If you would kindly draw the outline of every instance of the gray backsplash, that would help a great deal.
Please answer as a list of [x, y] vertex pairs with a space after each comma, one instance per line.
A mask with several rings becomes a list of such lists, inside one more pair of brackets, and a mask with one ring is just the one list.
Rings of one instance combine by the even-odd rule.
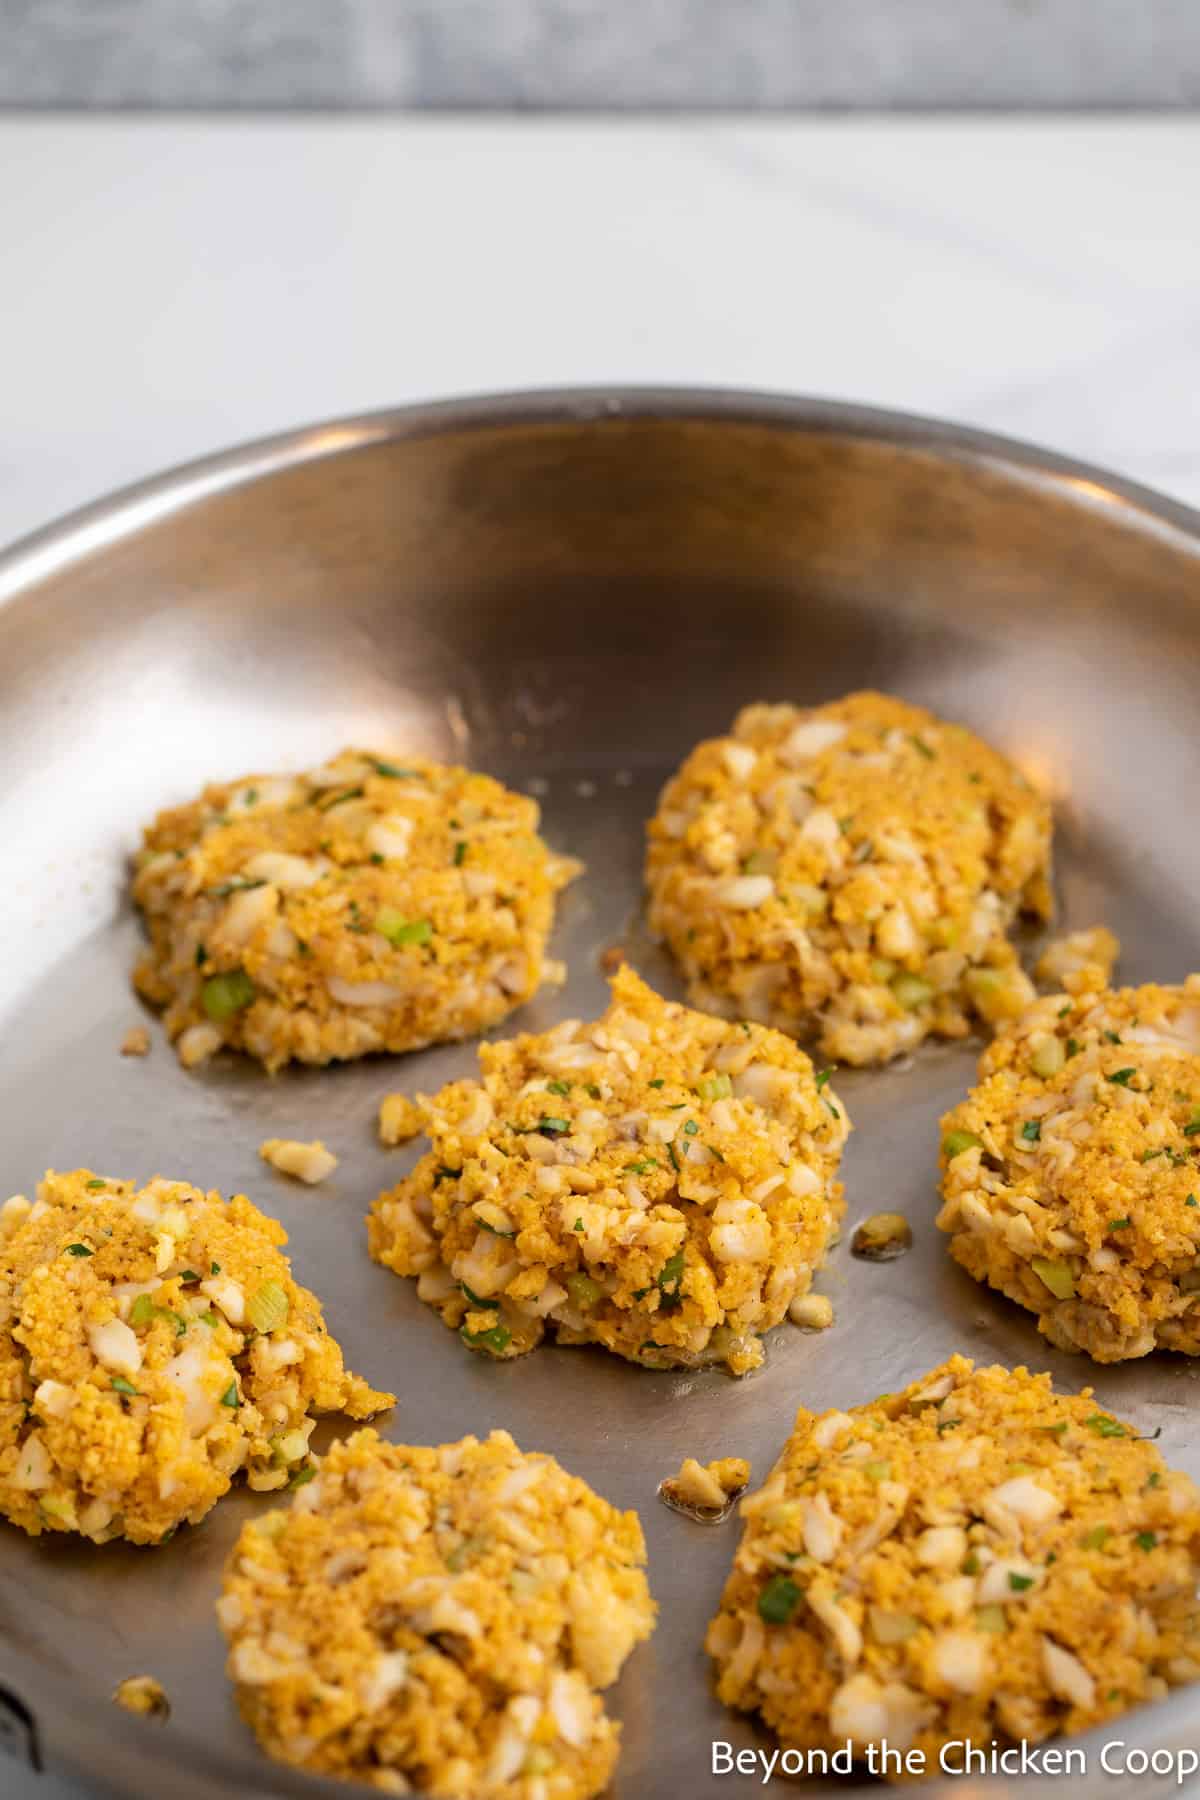
[[0, 105], [88, 107], [358, 107], [633, 108], [1188, 106], [1200, 101], [1200, 0], [0, 0]]

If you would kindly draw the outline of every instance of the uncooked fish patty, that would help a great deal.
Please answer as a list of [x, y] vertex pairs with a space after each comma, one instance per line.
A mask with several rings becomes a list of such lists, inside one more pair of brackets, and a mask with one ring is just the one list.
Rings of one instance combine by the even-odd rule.
[[99, 1543], [120, 1536], [141, 1544], [161, 1542], [183, 1522], [198, 1523], [243, 1470], [251, 1488], [283, 1488], [309, 1471], [308, 1441], [318, 1412], [342, 1411], [363, 1419], [393, 1402], [347, 1371], [315, 1297], [295, 1281], [281, 1248], [287, 1233], [240, 1195], [228, 1202], [183, 1182], [155, 1179], [143, 1187], [83, 1170], [45, 1176], [34, 1204], [17, 1195], [0, 1210], [0, 1513], [33, 1535], [48, 1530], [77, 1532]]
[[845, 1413], [802, 1411], [766, 1486], [741, 1505], [746, 1526], [707, 1646], [718, 1667], [720, 1697], [729, 1705], [760, 1714], [788, 1749], [833, 1751], [849, 1740], [859, 1756], [884, 1739], [893, 1750], [920, 1749], [930, 1770], [947, 1742], [1016, 1743], [1085, 1730], [1200, 1674], [1196, 1587], [1200, 1566], [1200, 1496], [1189, 1477], [1168, 1470], [1156, 1448], [1101, 1408], [1090, 1391], [1058, 1398], [1047, 1375], [974, 1366], [958, 1356], [908, 1388]]
[[551, 971], [544, 956], [558, 891], [578, 872], [578, 865], [549, 851], [538, 835], [539, 807], [487, 776], [413, 757], [401, 764], [349, 749], [325, 766], [296, 776], [253, 776], [208, 787], [196, 802], [162, 813], [146, 832], [133, 888], [152, 940], [135, 976], [142, 995], [161, 1007], [184, 1064], [197, 1065], [225, 1044], [248, 1052], [273, 1071], [292, 1059], [316, 1065], [378, 1051], [401, 1052], [482, 1032], [532, 996]]
[[1051, 812], [1011, 762], [965, 729], [892, 697], [865, 691], [813, 709], [759, 703], [741, 711], [729, 735], [699, 744], [665, 788], [650, 827], [646, 869], [651, 927], [665, 939], [685, 974], [693, 1003], [726, 1016], [744, 1015], [803, 1037], [815, 1035], [823, 1053], [839, 1063], [882, 1063], [932, 1035], [961, 1037], [978, 1017], [990, 1022], [1017, 1013], [1034, 995], [1007, 935], [1019, 911], [1050, 915]]
[[596, 1343], [651, 1368], [721, 1362], [740, 1374], [762, 1362], [761, 1336], [807, 1291], [844, 1206], [836, 1171], [850, 1123], [827, 1078], [788, 1037], [755, 1024], [733, 1024], [663, 1000], [626, 967], [613, 978], [611, 1006], [598, 1022], [567, 1021], [548, 1032], [480, 1046], [481, 1080], [456, 1081], [420, 1105], [431, 1147], [410, 1175], [376, 1201], [370, 1220], [370, 1253], [398, 1273], [418, 1277], [418, 1292], [473, 1349], [508, 1358], [533, 1348], [551, 1328], [560, 1344]]
[[1046, 997], [998, 1036], [980, 1060], [978, 1086], [942, 1120], [942, 1207], [937, 1223], [951, 1235], [951, 1252], [963, 1268], [1037, 1314], [1039, 1329], [1059, 1348], [1083, 1350], [1102, 1363], [1142, 1356], [1158, 1347], [1200, 1355], [1200, 975], [1191, 975], [1182, 987], [1092, 988]]
[[229, 1667], [243, 1715], [271, 1756], [329, 1775], [357, 1779], [387, 1792], [432, 1794], [450, 1800], [580, 1800], [604, 1789], [617, 1759], [619, 1728], [605, 1712], [599, 1692], [613, 1683], [634, 1646], [651, 1634], [655, 1610], [644, 1575], [645, 1547], [636, 1513], [618, 1511], [547, 1455], [522, 1453], [505, 1431], [435, 1448], [388, 1445], [364, 1430], [333, 1449], [290, 1507], [246, 1525], [228, 1565], [217, 1613], [230, 1645]]

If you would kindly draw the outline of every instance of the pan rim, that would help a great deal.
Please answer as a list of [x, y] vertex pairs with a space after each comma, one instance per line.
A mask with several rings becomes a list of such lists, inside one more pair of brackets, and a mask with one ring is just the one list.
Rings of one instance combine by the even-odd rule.
[[810, 395], [790, 395], [779, 390], [649, 384], [496, 390], [332, 416], [245, 441], [177, 464], [99, 497], [0, 547], [0, 608], [76, 562], [198, 502], [304, 464], [345, 455], [376, 443], [520, 426], [615, 425], [673, 421], [715, 425], [756, 425], [889, 444], [963, 463], [990, 466], [1014, 479], [1055, 487], [1074, 505], [1120, 504], [1138, 514], [1137, 528], [1179, 539], [1180, 546], [1200, 555], [1200, 510], [1090, 461], [1043, 448], [1034, 442], [939, 417]]

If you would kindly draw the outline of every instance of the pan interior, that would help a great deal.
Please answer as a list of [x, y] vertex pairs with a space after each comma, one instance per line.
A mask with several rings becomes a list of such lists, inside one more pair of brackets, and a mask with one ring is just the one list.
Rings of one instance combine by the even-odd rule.
[[[4, 1191], [30, 1191], [46, 1166], [184, 1178], [252, 1196], [287, 1225], [298, 1275], [317, 1289], [351, 1366], [401, 1397], [385, 1434], [430, 1443], [502, 1425], [643, 1517], [661, 1625], [629, 1666], [611, 1702], [625, 1724], [619, 1791], [655, 1799], [722, 1791], [709, 1769], [710, 1742], [766, 1743], [712, 1700], [701, 1643], [737, 1538], [736, 1521], [706, 1529], [662, 1508], [654, 1488], [685, 1456], [748, 1455], [763, 1478], [799, 1404], [846, 1406], [907, 1381], [951, 1352], [1050, 1370], [1067, 1387], [1094, 1380], [1104, 1403], [1160, 1436], [1165, 1457], [1200, 1477], [1192, 1364], [1166, 1356], [1103, 1371], [1048, 1349], [1029, 1318], [952, 1267], [934, 1225], [937, 1118], [969, 1082], [978, 1045], [927, 1048], [902, 1067], [838, 1077], [856, 1129], [844, 1163], [849, 1223], [882, 1208], [908, 1214], [915, 1249], [887, 1266], [853, 1262], [843, 1241], [819, 1281], [838, 1313], [830, 1333], [774, 1332], [765, 1369], [747, 1379], [644, 1373], [594, 1351], [548, 1349], [506, 1366], [467, 1355], [408, 1285], [368, 1261], [362, 1213], [415, 1155], [377, 1146], [374, 1113], [385, 1092], [429, 1090], [474, 1068], [472, 1045], [272, 1079], [230, 1058], [186, 1076], [155, 1025], [148, 1059], [121, 1058], [119, 1040], [141, 1016], [127, 981], [140, 936], [124, 895], [125, 862], [142, 820], [217, 776], [317, 761], [345, 742], [404, 747], [471, 762], [541, 797], [547, 838], [588, 865], [562, 904], [554, 950], [571, 968], [566, 990], [538, 998], [513, 1023], [531, 1030], [603, 1008], [602, 953], [619, 942], [647, 977], [677, 997], [672, 968], [639, 923], [642, 831], [662, 781], [691, 745], [755, 697], [812, 702], [874, 684], [966, 721], [1010, 753], [1057, 801], [1060, 923], [1110, 923], [1123, 939], [1122, 978], [1175, 980], [1200, 963], [1194, 902], [1200, 847], [1186, 827], [1195, 780], [1194, 696], [1200, 667], [1195, 545], [1113, 491], [848, 424], [646, 417], [594, 425], [563, 418], [389, 434], [320, 463], [291, 463], [112, 540], [0, 608], [0, 828], [9, 853], [0, 894]], [[157, 1744], [203, 1740], [232, 1780], [255, 1754], [230, 1702], [212, 1607], [222, 1561], [242, 1521], [271, 1502], [239, 1493], [157, 1552], [0, 1532], [0, 1674], [33, 1699], [43, 1670], [101, 1702], [123, 1676], [150, 1672], [167, 1686], [174, 1713]], [[264, 1168], [256, 1146], [267, 1136], [323, 1137], [342, 1159], [332, 1181], [303, 1190]], [[46, 1739], [70, 1756], [70, 1722], [41, 1720]], [[138, 1792], [162, 1785], [147, 1758]]]

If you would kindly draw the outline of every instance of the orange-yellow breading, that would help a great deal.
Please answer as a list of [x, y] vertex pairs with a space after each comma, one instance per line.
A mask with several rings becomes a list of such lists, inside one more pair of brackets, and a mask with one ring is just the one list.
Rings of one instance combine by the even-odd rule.
[[965, 729], [892, 697], [864, 691], [813, 709], [761, 704], [742, 709], [729, 735], [700, 744], [665, 788], [650, 827], [646, 871], [652, 928], [664, 937], [681, 966], [696, 1004], [725, 1015], [745, 1015], [801, 1036], [815, 1035], [823, 1052], [840, 1063], [875, 1064], [910, 1049], [930, 1034], [960, 1038], [976, 1016], [990, 1022], [1016, 1014], [1034, 995], [1006, 933], [1020, 910], [1049, 917], [1050, 810], [1008, 760]]
[[448, 1800], [585, 1800], [605, 1788], [617, 1759], [619, 1728], [605, 1713], [599, 1691], [614, 1683], [628, 1655], [653, 1629], [655, 1610], [643, 1572], [645, 1546], [636, 1513], [621, 1513], [547, 1455], [522, 1453], [505, 1431], [435, 1448], [388, 1445], [366, 1430], [334, 1448], [288, 1511], [271, 1513], [244, 1528], [226, 1570], [218, 1616], [230, 1644], [229, 1670], [243, 1715], [269, 1755], [396, 1793], [420, 1792]]
[[226, 1204], [218, 1194], [159, 1177], [144, 1186], [83, 1171], [47, 1175], [32, 1206], [18, 1195], [0, 1212], [0, 1513], [35, 1536], [44, 1530], [76, 1531], [98, 1543], [121, 1536], [137, 1543], [159, 1543], [184, 1521], [198, 1523], [243, 1470], [252, 1489], [285, 1487], [310, 1468], [308, 1441], [318, 1412], [342, 1411], [361, 1419], [393, 1403], [347, 1371], [314, 1295], [295, 1281], [281, 1248], [287, 1233], [240, 1194]]
[[1200, 1355], [1200, 975], [1191, 975], [1182, 987], [1149, 986], [1111, 991], [1096, 988], [1096, 970], [1075, 991], [1044, 998], [997, 1038], [981, 1058], [978, 1086], [942, 1120], [942, 1207], [937, 1223], [951, 1235], [951, 1253], [971, 1273], [1037, 1314], [1039, 1328], [1058, 1348], [1083, 1350], [1102, 1363], [1138, 1357], [1159, 1347]]
[[194, 1066], [225, 1044], [248, 1052], [273, 1071], [291, 1059], [317, 1065], [379, 1051], [399, 1052], [480, 1033], [532, 996], [550, 971], [544, 956], [557, 894], [580, 866], [550, 852], [538, 835], [539, 807], [485, 775], [412, 756], [397, 764], [361, 750], [345, 750], [327, 766], [293, 776], [253, 776], [211, 786], [193, 803], [162, 813], [146, 832], [133, 888], [152, 942], [135, 975], [144, 997], [166, 1009], [165, 1023], [185, 1065]]
[[759, 1713], [787, 1748], [835, 1750], [849, 1740], [860, 1757], [871, 1743], [922, 1751], [931, 1770], [946, 1742], [969, 1740], [981, 1748], [1085, 1730], [1200, 1674], [1200, 1496], [1189, 1477], [1168, 1470], [1156, 1448], [1103, 1410], [1091, 1393], [1056, 1397], [1048, 1376], [974, 1366], [958, 1356], [906, 1389], [846, 1412], [801, 1412], [767, 1485], [741, 1505], [747, 1525], [707, 1645], [718, 1666], [720, 1696], [728, 1705]]
[[369, 1223], [371, 1254], [398, 1273], [418, 1277], [418, 1292], [473, 1349], [511, 1357], [535, 1347], [550, 1326], [561, 1344], [597, 1343], [646, 1367], [695, 1366], [717, 1360], [739, 1375], [763, 1361], [759, 1334], [780, 1322], [794, 1298], [805, 1293], [835, 1231], [844, 1202], [836, 1171], [850, 1124], [834, 1092], [790, 1038], [756, 1025], [729, 1023], [661, 999], [626, 967], [613, 978], [611, 1005], [599, 1022], [567, 1021], [545, 1034], [480, 1046], [482, 1081], [460, 1080], [421, 1102], [432, 1147], [400, 1185], [377, 1198]]

